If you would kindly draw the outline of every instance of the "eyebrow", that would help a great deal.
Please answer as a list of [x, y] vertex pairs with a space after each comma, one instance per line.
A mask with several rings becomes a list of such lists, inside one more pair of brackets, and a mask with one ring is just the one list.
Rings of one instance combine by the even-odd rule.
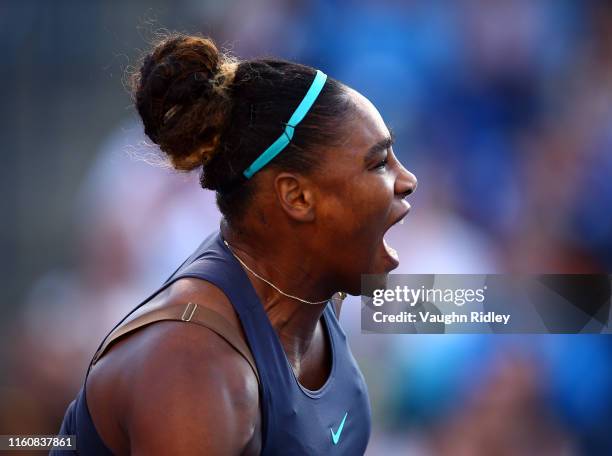
[[364, 162], [368, 162], [374, 158], [378, 153], [387, 149], [391, 147], [395, 140], [395, 136], [393, 132], [389, 129], [390, 135], [387, 137], [379, 141], [370, 148], [366, 153], [364, 157]]

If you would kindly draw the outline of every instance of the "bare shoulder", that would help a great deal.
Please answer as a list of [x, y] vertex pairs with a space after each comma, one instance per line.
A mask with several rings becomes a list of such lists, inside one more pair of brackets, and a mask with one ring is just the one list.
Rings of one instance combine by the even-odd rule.
[[[87, 401], [97, 430], [109, 448], [118, 454], [242, 454], [259, 445], [260, 416], [257, 380], [248, 362], [222, 338], [212, 331], [199, 325], [182, 322], [162, 321], [141, 329], [119, 341], [99, 360], [90, 373], [87, 384]], [[196, 283], [197, 303], [211, 302], [211, 296], [204, 296]], [[187, 294], [174, 294], [174, 299], [189, 299]], [[217, 302], [214, 310], [219, 311], [226, 304]]]

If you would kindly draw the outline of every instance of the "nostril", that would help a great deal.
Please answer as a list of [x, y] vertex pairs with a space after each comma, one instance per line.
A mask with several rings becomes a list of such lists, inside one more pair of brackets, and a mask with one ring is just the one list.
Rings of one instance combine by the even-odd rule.
[[404, 169], [405, 172], [403, 176], [396, 181], [396, 194], [403, 199], [407, 197], [412, 194], [416, 190], [418, 183], [415, 175]]
[[413, 191], [412, 189], [405, 191], [398, 194], [397, 195], [400, 199], [404, 199], [410, 195]]
[[415, 189], [416, 189], [416, 185], [411, 187], [401, 194], [402, 198], [406, 198], [407, 197], [413, 193], [414, 193]]

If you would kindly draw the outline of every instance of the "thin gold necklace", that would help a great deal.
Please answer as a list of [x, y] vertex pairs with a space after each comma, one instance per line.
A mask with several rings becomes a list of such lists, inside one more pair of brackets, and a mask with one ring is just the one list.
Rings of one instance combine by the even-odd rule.
[[[324, 299], [326, 300], [312, 302], [287, 293], [283, 291], [271, 282], [258, 274], [246, 265], [234, 252], [232, 248], [225, 239], [223, 241], [224, 243], [232, 254], [243, 267], [256, 277], [267, 284], [274, 289], [279, 293], [284, 296], [298, 301], [306, 304], [315, 305], [323, 304], [327, 302], [332, 298]], [[338, 292], [340, 300], [346, 298], [346, 294], [342, 292]]]

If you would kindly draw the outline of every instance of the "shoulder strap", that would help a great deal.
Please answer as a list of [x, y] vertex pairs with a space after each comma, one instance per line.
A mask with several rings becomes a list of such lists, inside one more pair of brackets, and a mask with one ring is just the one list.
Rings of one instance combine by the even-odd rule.
[[184, 303], [159, 307], [133, 317], [110, 333], [94, 356], [91, 365], [95, 364], [103, 355], [112, 344], [122, 337], [138, 329], [158, 321], [171, 320], [198, 324], [211, 330], [228, 342], [248, 362], [256, 376], [258, 383], [260, 382], [258, 371], [252, 354], [237, 328], [229, 323], [227, 319], [217, 312], [203, 306], [190, 302], [185, 305]]

